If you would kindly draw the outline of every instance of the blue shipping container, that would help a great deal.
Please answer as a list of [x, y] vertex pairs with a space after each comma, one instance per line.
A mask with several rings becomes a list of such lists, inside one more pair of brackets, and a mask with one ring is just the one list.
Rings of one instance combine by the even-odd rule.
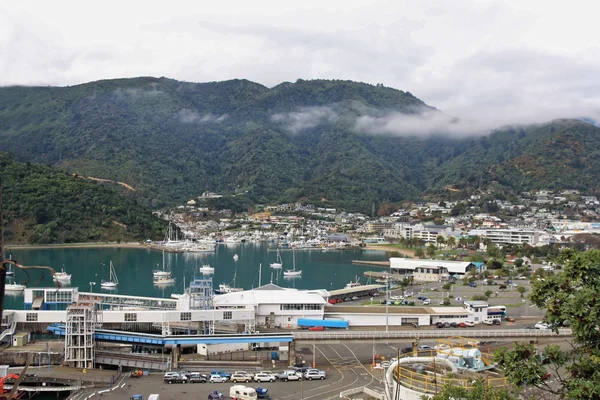
[[307, 319], [300, 318], [298, 321], [298, 327], [314, 327], [321, 326], [327, 328], [338, 328], [343, 329], [348, 328], [348, 321], [344, 320], [339, 320], [329, 319], [323, 320], [311, 319]]

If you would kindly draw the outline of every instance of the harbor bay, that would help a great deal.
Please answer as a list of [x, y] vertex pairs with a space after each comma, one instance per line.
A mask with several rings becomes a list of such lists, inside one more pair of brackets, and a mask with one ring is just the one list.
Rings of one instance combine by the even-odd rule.
[[[207, 264], [215, 268], [213, 282], [215, 289], [221, 283], [226, 283], [236, 287], [247, 290], [260, 286], [259, 274], [263, 285], [272, 281], [275, 285], [300, 289], [339, 289], [359, 277], [361, 283], [367, 283], [367, 278], [362, 275], [368, 269], [364, 266], [353, 264], [353, 260], [387, 261], [388, 257], [384, 251], [372, 250], [302, 250], [280, 252], [284, 268], [276, 270], [269, 267], [270, 263], [276, 261], [275, 245], [260, 243], [246, 243], [235, 245], [218, 245], [214, 252], [196, 253], [163, 253], [154, 249], [135, 248], [105, 247], [29, 249], [11, 249], [6, 251], [7, 258], [11, 257], [23, 265], [46, 265], [57, 271], [63, 270], [72, 275], [71, 285], [83, 292], [89, 291], [140, 296], [170, 298], [171, 294], [183, 293], [185, 286], [195, 277], [201, 276], [200, 267]], [[154, 285], [152, 271], [163, 268], [163, 255], [165, 268], [170, 270], [176, 281], [173, 285]], [[33, 271], [26, 287], [50, 287], [55, 286], [49, 273], [43, 275], [38, 271]], [[118, 288], [112, 290], [101, 289], [101, 281], [109, 279], [109, 264], [112, 260], [119, 282]], [[5, 309], [23, 309], [22, 293], [6, 296]], [[292, 268], [295, 254], [296, 269], [304, 271], [301, 277], [285, 278], [282, 271]], [[26, 283], [27, 277], [23, 271], [17, 270], [14, 282]], [[237, 253], [237, 262], [233, 259]]]

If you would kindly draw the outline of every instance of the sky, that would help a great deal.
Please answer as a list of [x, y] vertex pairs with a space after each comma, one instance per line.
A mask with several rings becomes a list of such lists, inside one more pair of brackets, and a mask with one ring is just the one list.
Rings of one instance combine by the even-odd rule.
[[[22, 1], [0, 1], [0, 85], [72, 85], [103, 79], [143, 76], [163, 76], [186, 81], [201, 82], [245, 78], [271, 87], [281, 82], [302, 79], [345, 79], [388, 86], [407, 91], [450, 116], [460, 118], [475, 127], [517, 123], [543, 122], [556, 118], [586, 117], [600, 122], [600, 2], [575, 0], [567, 2], [542, 0], [470, 0], [368, 1], [364, 0], [186, 1], [153, 2], [149, 1]], [[395, 120], [380, 123], [393, 129]]]

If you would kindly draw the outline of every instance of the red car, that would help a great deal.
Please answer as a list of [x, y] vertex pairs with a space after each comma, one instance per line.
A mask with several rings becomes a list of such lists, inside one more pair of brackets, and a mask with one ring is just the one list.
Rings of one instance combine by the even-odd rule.
[[311, 331], [324, 331], [324, 327], [322, 326], [316, 326], [314, 327], [309, 327], [308, 330]]
[[462, 328], [466, 328], [467, 326], [464, 322], [460, 322], [459, 324], [458, 322], [458, 327]]

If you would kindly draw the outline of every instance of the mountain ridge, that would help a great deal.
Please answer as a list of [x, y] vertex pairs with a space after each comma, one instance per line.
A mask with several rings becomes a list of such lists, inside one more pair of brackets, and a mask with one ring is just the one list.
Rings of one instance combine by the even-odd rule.
[[[593, 192], [597, 191], [594, 170], [600, 145], [596, 137], [600, 129], [583, 122], [557, 120], [544, 124], [499, 129], [486, 136], [456, 138], [407, 132], [393, 136], [394, 118], [408, 116], [418, 129], [423, 113], [449, 121], [453, 119], [407, 92], [378, 85], [332, 80], [299, 80], [294, 83], [284, 82], [271, 88], [243, 79], [204, 83], [184, 82], [167, 78], [141, 77], [98, 81], [70, 87], [0, 87], [0, 148], [13, 154], [16, 159], [53, 165], [70, 172], [123, 182], [136, 188], [136, 196], [143, 204], [156, 208], [177, 204], [195, 197], [205, 191], [235, 194], [240, 207], [255, 203], [295, 201], [319, 202], [324, 197], [330, 205], [368, 212], [373, 203], [419, 199], [425, 193], [442, 194], [446, 185], [467, 191], [500, 180], [507, 190], [522, 190], [542, 185], [571, 184]], [[553, 154], [552, 162], [543, 161], [542, 150]], [[553, 170], [552, 165], [561, 162], [566, 166], [562, 172]], [[578, 149], [577, 162], [572, 163], [574, 149]], [[552, 135], [561, 131], [560, 140]]]

